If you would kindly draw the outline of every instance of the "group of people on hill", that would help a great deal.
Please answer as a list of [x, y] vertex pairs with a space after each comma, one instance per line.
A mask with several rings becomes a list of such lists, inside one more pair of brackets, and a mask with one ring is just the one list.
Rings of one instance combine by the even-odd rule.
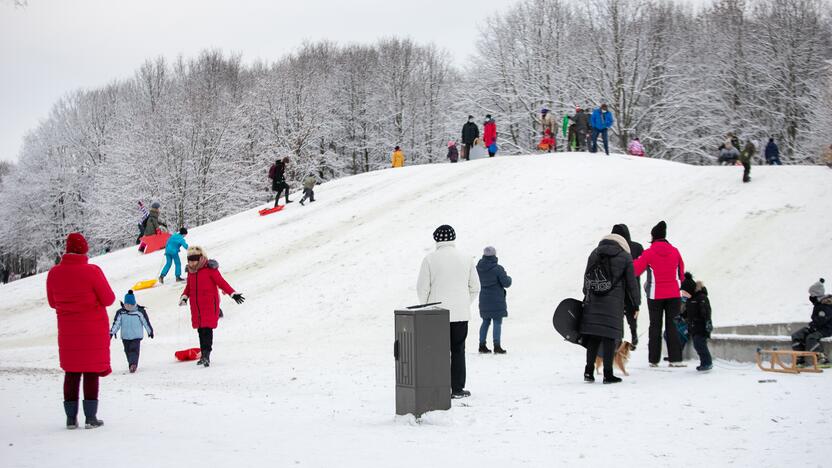
[[[67, 429], [79, 428], [78, 413], [82, 407], [85, 418], [84, 426], [89, 429], [103, 426], [103, 421], [98, 418], [99, 394], [99, 379], [111, 373], [109, 341], [120, 334], [130, 374], [137, 371], [143, 333], [152, 339], [156, 336], [146, 308], [139, 304], [133, 289], [127, 292], [110, 326], [106, 308], [112, 305], [116, 297], [103, 272], [99, 267], [88, 262], [88, 244], [83, 235], [77, 232], [67, 235], [65, 252], [59, 264], [49, 271], [46, 282], [47, 303], [57, 312], [58, 342], [60, 366], [64, 372], [63, 394]], [[187, 280], [179, 301], [180, 307], [190, 303], [191, 325], [197, 332], [200, 344], [200, 358], [198, 365], [209, 367], [214, 333], [221, 313], [218, 290], [222, 290], [238, 304], [244, 303], [244, 297], [227, 283], [220, 273], [218, 263], [210, 259], [200, 246], [189, 246], [187, 250]], [[83, 401], [79, 401], [83, 381]]]

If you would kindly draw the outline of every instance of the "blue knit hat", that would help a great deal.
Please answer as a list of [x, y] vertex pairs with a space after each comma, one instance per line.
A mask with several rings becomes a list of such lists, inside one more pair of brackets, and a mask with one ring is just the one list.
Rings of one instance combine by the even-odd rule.
[[136, 305], [136, 299], [133, 290], [129, 290], [127, 294], [125, 296], [123, 301], [125, 305]]

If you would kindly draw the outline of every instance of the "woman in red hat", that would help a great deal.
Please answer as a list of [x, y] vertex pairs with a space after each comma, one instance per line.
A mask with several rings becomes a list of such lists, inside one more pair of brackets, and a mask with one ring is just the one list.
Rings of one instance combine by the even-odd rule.
[[57, 312], [60, 366], [65, 371], [64, 388], [64, 406], [67, 418], [67, 429], [77, 429], [79, 389], [83, 376], [84, 390], [83, 408], [86, 419], [85, 427], [89, 429], [103, 425], [103, 421], [97, 419], [99, 377], [111, 374], [109, 325], [106, 307], [114, 302], [115, 296], [100, 267], [88, 263], [88, 245], [81, 233], [70, 233], [66, 242], [66, 252], [59, 263], [49, 271], [46, 283], [48, 303]]

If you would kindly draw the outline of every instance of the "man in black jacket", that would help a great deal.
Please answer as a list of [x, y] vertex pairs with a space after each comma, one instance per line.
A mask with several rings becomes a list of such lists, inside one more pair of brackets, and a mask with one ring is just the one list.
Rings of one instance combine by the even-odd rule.
[[463, 145], [462, 152], [462, 159], [469, 160], [471, 147], [475, 144], [479, 136], [479, 131], [478, 127], [474, 122], [474, 116], [469, 114], [468, 121], [463, 125], [462, 132], [462, 141]]
[[[633, 304], [633, 300], [628, 295], [625, 299], [625, 315], [631, 334], [631, 350], [635, 350], [638, 344], [637, 323], [637, 307]], [[641, 256], [644, 250], [642, 244], [632, 241], [627, 224], [616, 224], [612, 230], [612, 234], [617, 234], [623, 237], [629, 245], [632, 258], [634, 260]], [[640, 291], [640, 277], [635, 277]]]
[[[792, 349], [796, 351], [807, 351], [820, 353], [819, 358], [819, 363], [823, 365], [829, 365], [830, 362], [823, 352], [821, 340], [832, 335], [832, 295], [826, 295], [819, 299], [818, 303], [814, 306], [810, 324], [800, 329], [792, 334]], [[805, 362], [801, 357], [797, 363], [801, 365]]]
[[[569, 116], [569, 118], [574, 123], [575, 127], [577, 146], [578, 151], [587, 151], [587, 136], [590, 130], [589, 121], [590, 115], [583, 110], [580, 106], [576, 106], [576, 112], [574, 116]], [[628, 240], [629, 243], [629, 238], [625, 236]]]
[[285, 157], [281, 160], [277, 160], [270, 169], [269, 176], [272, 180], [272, 190], [276, 191], [276, 196], [274, 206], [277, 207], [279, 203], [279, 198], [285, 189], [285, 200], [286, 204], [293, 202], [288, 199], [289, 190], [289, 186], [285, 179], [285, 168], [289, 161], [289, 157]]

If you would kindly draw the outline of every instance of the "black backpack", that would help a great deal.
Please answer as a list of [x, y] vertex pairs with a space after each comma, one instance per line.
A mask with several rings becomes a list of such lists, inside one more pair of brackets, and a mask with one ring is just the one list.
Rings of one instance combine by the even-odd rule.
[[614, 289], [620, 281], [621, 277], [614, 279], [612, 274], [611, 261], [612, 256], [598, 254], [596, 262], [588, 267], [585, 274], [584, 285], [587, 293], [591, 293], [597, 296], [604, 296]]

